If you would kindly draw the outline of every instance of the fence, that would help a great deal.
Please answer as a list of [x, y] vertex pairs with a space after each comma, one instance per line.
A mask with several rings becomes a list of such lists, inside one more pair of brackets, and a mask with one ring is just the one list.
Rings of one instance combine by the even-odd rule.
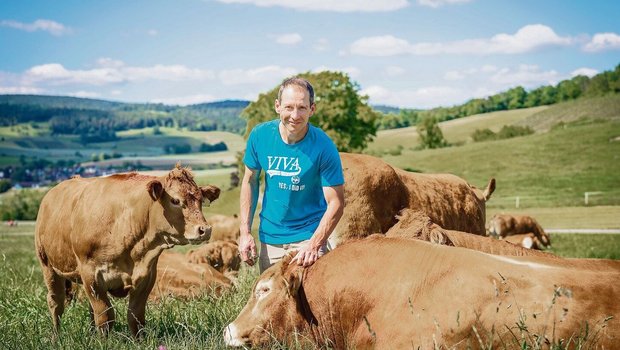
[[620, 189], [612, 191], [589, 191], [580, 193], [576, 192], [571, 193], [563, 192], [550, 195], [531, 195], [503, 196], [494, 194], [487, 204], [487, 207], [496, 208], [521, 208], [544, 207], [591, 206], [610, 205], [620, 205]]

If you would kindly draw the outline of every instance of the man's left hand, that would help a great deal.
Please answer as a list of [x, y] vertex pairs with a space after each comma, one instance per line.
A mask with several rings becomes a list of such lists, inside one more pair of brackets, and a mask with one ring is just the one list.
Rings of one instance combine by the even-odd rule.
[[291, 264], [297, 262], [297, 265], [305, 267], [311, 266], [315, 262], [319, 259], [319, 248], [313, 249], [309, 244], [299, 249], [295, 257], [291, 260]]

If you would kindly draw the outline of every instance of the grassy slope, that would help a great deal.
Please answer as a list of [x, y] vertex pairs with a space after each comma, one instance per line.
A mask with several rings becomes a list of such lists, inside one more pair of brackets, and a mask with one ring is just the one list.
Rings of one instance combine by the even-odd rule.
[[508, 197], [521, 196], [521, 206], [573, 206], [582, 204], [585, 191], [603, 191], [607, 193], [597, 197], [595, 204], [619, 204], [620, 166], [620, 142], [609, 142], [620, 134], [620, 122], [607, 122], [571, 127], [546, 133], [504, 140], [468, 144], [461, 147], [454, 147], [434, 150], [412, 151], [404, 150], [401, 156], [385, 156], [385, 160], [398, 167], [411, 168], [430, 173], [452, 173], [458, 175], [479, 186], [485, 185], [490, 177], [496, 177], [498, 184], [494, 198], [508, 198], [509, 202], [499, 205], [512, 205], [515, 199]]

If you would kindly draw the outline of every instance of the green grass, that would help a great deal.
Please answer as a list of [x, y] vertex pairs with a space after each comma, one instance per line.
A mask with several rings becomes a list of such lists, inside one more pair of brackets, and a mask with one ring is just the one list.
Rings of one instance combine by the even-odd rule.
[[[161, 344], [170, 349], [224, 349], [222, 333], [225, 326], [236, 317], [246, 302], [257, 273], [256, 267], [242, 269], [238, 286], [220, 297], [207, 295], [189, 300], [169, 298], [157, 303], [149, 303], [147, 307], [147, 323], [143, 340], [137, 341], [130, 338], [126, 316], [126, 299], [115, 299], [113, 303], [117, 317], [117, 321], [109, 336], [105, 339], [92, 332], [88, 323], [88, 303], [84, 300], [73, 301], [67, 308], [63, 317], [61, 335], [54, 341], [50, 317], [46, 304], [46, 291], [34, 252], [34, 225], [22, 225], [11, 228], [4, 226], [0, 227], [0, 348], [5, 349], [157, 349]], [[554, 252], [563, 256], [620, 258], [620, 235], [562, 235], [552, 235]], [[283, 348], [276, 344], [270, 348]]]
[[503, 213], [517, 215], [528, 215], [534, 217], [544, 229], [620, 229], [620, 206], [597, 206], [585, 207], [542, 208], [518, 208], [501, 209], [493, 207], [487, 209], [487, 223], [494, 214]]

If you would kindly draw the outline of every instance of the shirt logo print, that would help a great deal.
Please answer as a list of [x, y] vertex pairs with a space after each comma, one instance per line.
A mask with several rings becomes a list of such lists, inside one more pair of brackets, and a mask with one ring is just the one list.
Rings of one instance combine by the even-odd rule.
[[296, 176], [301, 173], [301, 168], [299, 165], [299, 159], [295, 157], [271, 156], [267, 156], [268, 160], [268, 170], [265, 172], [271, 177], [275, 175], [289, 177]]

